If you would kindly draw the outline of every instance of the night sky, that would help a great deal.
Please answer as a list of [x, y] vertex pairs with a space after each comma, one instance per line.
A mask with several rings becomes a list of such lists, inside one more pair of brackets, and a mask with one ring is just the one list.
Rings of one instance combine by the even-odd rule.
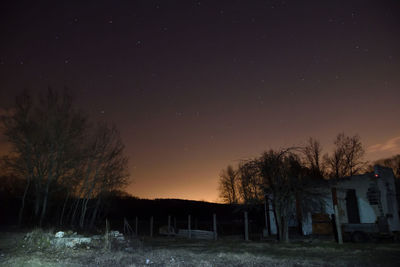
[[[98, 1], [9, 1], [0, 5], [0, 113], [13, 104], [14, 97], [25, 88], [35, 92], [44, 90], [49, 86], [56, 89], [68, 88], [76, 95], [77, 104], [94, 118], [115, 122], [122, 135], [130, 161], [130, 172], [134, 182], [126, 189], [133, 195], [148, 198], [180, 198], [213, 201], [218, 201], [217, 183], [220, 171], [229, 164], [235, 165], [241, 160], [258, 156], [264, 150], [302, 144], [311, 136], [320, 140], [326, 152], [330, 152], [335, 135], [343, 131], [348, 135], [359, 134], [367, 151], [366, 158], [372, 160], [400, 153], [400, 1], [320, 1], [237, 1], [171, 1]], [[3, 152], [7, 150], [2, 138], [0, 145]]]

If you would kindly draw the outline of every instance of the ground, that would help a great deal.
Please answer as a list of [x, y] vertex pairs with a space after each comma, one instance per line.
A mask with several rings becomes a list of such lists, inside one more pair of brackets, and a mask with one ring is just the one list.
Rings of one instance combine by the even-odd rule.
[[295, 241], [289, 244], [279, 244], [271, 240], [267, 241], [254, 241], [246, 242], [238, 239], [226, 238], [217, 241], [205, 240], [192, 240], [170, 237], [144, 238], [132, 240], [129, 244], [112, 244], [111, 250], [107, 249], [101, 244], [87, 246], [83, 245], [78, 248], [56, 248], [48, 243], [45, 239], [33, 242], [27, 242], [27, 233], [17, 232], [0, 232], [0, 266], [114, 266], [185, 266], [396, 266], [400, 259], [400, 244], [387, 242], [379, 243], [367, 243], [361, 244], [347, 243], [340, 246], [330, 240], [309, 239], [305, 241]]

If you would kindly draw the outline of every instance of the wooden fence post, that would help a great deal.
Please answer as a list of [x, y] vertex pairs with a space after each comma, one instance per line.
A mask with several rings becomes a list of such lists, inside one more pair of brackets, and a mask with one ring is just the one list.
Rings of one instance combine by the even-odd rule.
[[246, 210], [244, 213], [244, 225], [245, 237], [245, 241], [249, 241], [248, 225], [248, 214]]
[[168, 215], [168, 236], [170, 236], [171, 222], [171, 217], [172, 216]]
[[136, 215], [135, 222], [135, 231], [137, 237], [138, 235], [138, 218]]
[[265, 201], [264, 205], [265, 211], [265, 215], [266, 227], [268, 236], [271, 236], [272, 232], [271, 234], [271, 226], [270, 209], [270, 205], [269, 201], [267, 197], [265, 197]]
[[151, 216], [150, 221], [150, 237], [153, 237], [153, 216]]
[[175, 235], [177, 232], [177, 227], [176, 216], [174, 216], [174, 229]]
[[191, 239], [191, 215], [188, 215], [188, 238]]
[[216, 215], [214, 212], [213, 217], [213, 228], [214, 236], [214, 240], [217, 240], [217, 222]]
[[110, 236], [109, 231], [110, 228], [108, 219], [106, 217], [106, 223], [105, 238], [105, 243], [104, 245], [105, 249], [110, 250], [111, 248]]

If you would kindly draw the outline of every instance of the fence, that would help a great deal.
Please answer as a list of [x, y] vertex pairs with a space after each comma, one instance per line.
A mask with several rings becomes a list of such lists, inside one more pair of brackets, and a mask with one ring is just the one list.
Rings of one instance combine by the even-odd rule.
[[[221, 218], [220, 219], [216, 213], [210, 215], [209, 219], [205, 218], [197, 218], [196, 216], [188, 215], [185, 218], [169, 215], [163, 218], [162, 217], [152, 216], [145, 218], [137, 216], [136, 217], [125, 220], [129, 227], [135, 235], [152, 237], [157, 236], [170, 236], [174, 235], [181, 237], [197, 239], [212, 239], [216, 240], [220, 237], [229, 236], [236, 236], [247, 241], [253, 238], [260, 238], [265, 224], [261, 219], [250, 218], [248, 212], [243, 212], [240, 219], [229, 220]], [[123, 228], [121, 221], [112, 221], [112, 228], [117, 229], [126, 229], [126, 224]]]

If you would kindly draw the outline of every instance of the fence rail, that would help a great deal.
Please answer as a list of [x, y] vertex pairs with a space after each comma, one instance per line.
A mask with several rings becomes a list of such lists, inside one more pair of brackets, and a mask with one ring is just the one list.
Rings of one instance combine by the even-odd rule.
[[186, 220], [177, 220], [176, 217], [169, 215], [164, 219], [157, 217], [151, 216], [145, 219], [141, 219], [137, 216], [130, 220], [124, 219], [123, 225], [120, 225], [119, 221], [112, 222], [115, 229], [124, 229], [124, 233], [140, 236], [144, 236], [165, 235], [172, 236], [174, 235], [187, 238], [202, 239], [212, 239], [217, 240], [219, 235], [224, 236], [229, 236], [241, 234], [246, 241], [249, 240], [250, 234], [262, 233], [262, 229], [257, 222], [253, 220], [249, 220], [247, 212], [244, 212], [244, 217], [240, 220], [233, 220], [229, 221], [225, 220], [217, 220], [217, 215], [213, 214], [208, 221], [203, 219], [204, 220], [193, 219], [192, 215], [188, 215]]
[[[191, 238], [196, 239], [207, 239], [211, 240], [214, 239], [214, 232], [210, 231], [200, 230], [193, 230], [183, 229], [179, 229], [177, 234], [176, 235], [176, 236], [183, 237], [187, 237], [191, 236]], [[190, 232], [190, 236], [189, 234]]]

